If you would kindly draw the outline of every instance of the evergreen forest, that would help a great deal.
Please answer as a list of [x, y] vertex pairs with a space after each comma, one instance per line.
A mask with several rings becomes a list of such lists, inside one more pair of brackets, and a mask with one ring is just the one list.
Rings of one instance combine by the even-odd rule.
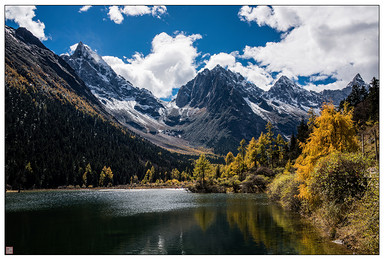
[[[157, 174], [169, 172], [176, 168], [191, 172], [191, 157], [164, 150], [97, 114], [78, 109], [72, 104], [62, 99], [55, 98], [30, 85], [30, 81], [16, 71], [8, 68], [6, 76], [5, 99], [5, 146], [6, 150], [5, 165], [5, 181], [10, 189], [53, 188], [72, 185], [76, 186], [91, 187], [127, 184], [136, 176], [136, 180], [141, 180], [145, 174], [145, 164], [150, 161]], [[113, 175], [109, 181], [101, 181], [104, 167], [109, 168]], [[85, 183], [83, 177], [87, 177]]]

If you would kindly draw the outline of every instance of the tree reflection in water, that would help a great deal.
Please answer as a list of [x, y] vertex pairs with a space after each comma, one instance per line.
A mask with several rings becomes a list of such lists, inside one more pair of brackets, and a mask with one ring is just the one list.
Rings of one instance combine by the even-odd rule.
[[236, 227], [242, 232], [245, 241], [249, 240], [249, 236], [257, 244], [262, 244], [267, 248], [270, 253], [275, 254], [287, 253], [296, 254], [325, 254], [329, 253], [331, 247], [337, 247], [332, 242], [327, 243], [319, 234], [317, 229], [301, 218], [301, 216], [292, 212], [285, 211], [280, 207], [273, 203], [267, 203], [255, 200], [245, 200], [240, 196], [230, 196], [227, 200], [227, 222], [232, 229]]
[[14, 246], [17, 254], [216, 254], [247, 254], [350, 254], [343, 247], [322, 239], [315, 228], [306, 222], [298, 215], [284, 210], [275, 204], [270, 202], [265, 194], [193, 194], [182, 191], [164, 190], [128, 191], [69, 191], [31, 192], [7, 194], [6, 227], [6, 243]]
[[194, 213], [194, 218], [197, 222], [201, 229], [205, 232], [209, 226], [213, 224], [215, 221], [216, 217], [216, 213], [212, 210], [205, 208], [198, 208]]

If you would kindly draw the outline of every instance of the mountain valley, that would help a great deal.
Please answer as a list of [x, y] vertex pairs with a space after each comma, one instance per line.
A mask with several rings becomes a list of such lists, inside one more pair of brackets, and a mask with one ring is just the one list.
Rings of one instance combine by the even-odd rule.
[[[265, 91], [247, 80], [241, 75], [224, 68], [219, 65], [212, 69], [205, 69], [201, 71], [191, 80], [180, 88], [175, 98], [168, 102], [161, 100], [153, 95], [150, 91], [133, 84], [119, 75], [94, 51], [86, 44], [79, 42], [75, 50], [71, 55], [66, 54], [43, 61], [44, 69], [56, 71], [59, 77], [58, 81], [64, 80], [82, 96], [82, 105], [95, 113], [101, 113], [105, 118], [123, 126], [153, 143], [168, 150], [186, 154], [211, 153], [224, 155], [230, 151], [236, 151], [238, 144], [242, 139], [249, 140], [260, 135], [265, 129], [267, 122], [271, 122], [276, 134], [280, 134], [287, 140], [292, 134], [296, 134], [300, 121], [307, 118], [309, 109], [319, 113], [322, 103], [332, 101], [336, 105], [350, 93], [353, 85], [368, 87], [359, 74], [342, 90], [325, 90], [321, 92], [308, 91], [285, 76], [280, 77], [269, 90]], [[51, 53], [42, 43], [24, 28], [19, 28], [16, 33], [20, 39], [28, 40], [35, 46], [26, 48], [34, 54], [33, 59], [38, 59], [43, 53]], [[24, 50], [16, 50], [18, 44], [8, 44], [9, 58], [18, 53], [23, 53]], [[6, 27], [7, 38], [11, 39], [15, 38], [11, 28]], [[70, 102], [75, 102], [74, 95], [63, 95], [66, 100], [70, 96]], [[23, 59], [29, 55], [25, 54], [18, 57], [16, 62]], [[82, 87], [73, 87], [79, 83]], [[36, 71], [33, 65], [28, 66]], [[40, 61], [30, 61], [38, 64]]]
[[260, 135], [269, 120], [274, 126], [276, 133], [280, 133], [288, 140], [292, 134], [296, 134], [296, 129], [301, 120], [307, 118], [310, 109], [318, 112], [324, 102], [332, 101], [336, 105], [350, 93], [353, 84], [366, 85], [359, 74], [342, 90], [325, 90], [320, 93], [304, 89], [285, 76], [280, 77], [268, 91], [263, 90], [247, 80], [241, 75], [226, 69], [218, 65], [211, 70], [205, 69], [197, 74], [196, 77], [180, 88], [174, 100], [166, 102], [155, 97], [150, 91], [133, 86], [130, 82], [115, 73], [111, 67], [95, 52], [88, 46], [80, 42], [72, 55], [65, 54], [61, 56], [77, 73], [96, 97], [104, 104], [105, 109], [117, 119], [124, 126], [154, 143], [164, 148], [183, 153], [195, 153], [202, 150], [206, 152], [210, 150], [216, 154], [225, 154], [230, 151], [235, 151], [240, 140], [244, 139], [249, 140]]

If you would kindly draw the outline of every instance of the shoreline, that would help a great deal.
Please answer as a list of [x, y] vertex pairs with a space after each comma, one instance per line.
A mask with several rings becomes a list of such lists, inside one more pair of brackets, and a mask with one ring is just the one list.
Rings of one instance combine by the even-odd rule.
[[20, 190], [20, 192], [17, 190], [5, 190], [5, 193], [17, 193], [34, 192], [55, 191], [89, 191], [96, 190], [94, 191], [101, 190], [114, 190], [112, 189], [121, 190], [142, 189], [185, 189], [189, 188], [185, 185], [171, 186], [172, 185], [158, 186], [152, 186], [140, 185], [136, 186], [126, 185], [118, 185], [120, 186], [108, 187], [76, 187], [66, 187], [60, 188], [32, 189]]

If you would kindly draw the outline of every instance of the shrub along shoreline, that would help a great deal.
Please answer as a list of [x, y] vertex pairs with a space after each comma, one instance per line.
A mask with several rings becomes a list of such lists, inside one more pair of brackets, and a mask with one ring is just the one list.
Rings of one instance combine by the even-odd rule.
[[267, 193], [270, 198], [278, 202], [284, 209], [291, 210], [298, 212], [303, 216], [309, 219], [332, 240], [339, 241], [358, 254], [379, 254], [379, 173], [378, 166], [374, 166], [359, 154], [343, 154], [336, 152], [324, 157], [315, 167], [313, 179], [309, 188], [314, 195], [310, 200], [306, 200], [300, 199], [298, 187], [300, 182], [297, 179], [296, 173], [289, 173], [277, 175], [268, 187]]

